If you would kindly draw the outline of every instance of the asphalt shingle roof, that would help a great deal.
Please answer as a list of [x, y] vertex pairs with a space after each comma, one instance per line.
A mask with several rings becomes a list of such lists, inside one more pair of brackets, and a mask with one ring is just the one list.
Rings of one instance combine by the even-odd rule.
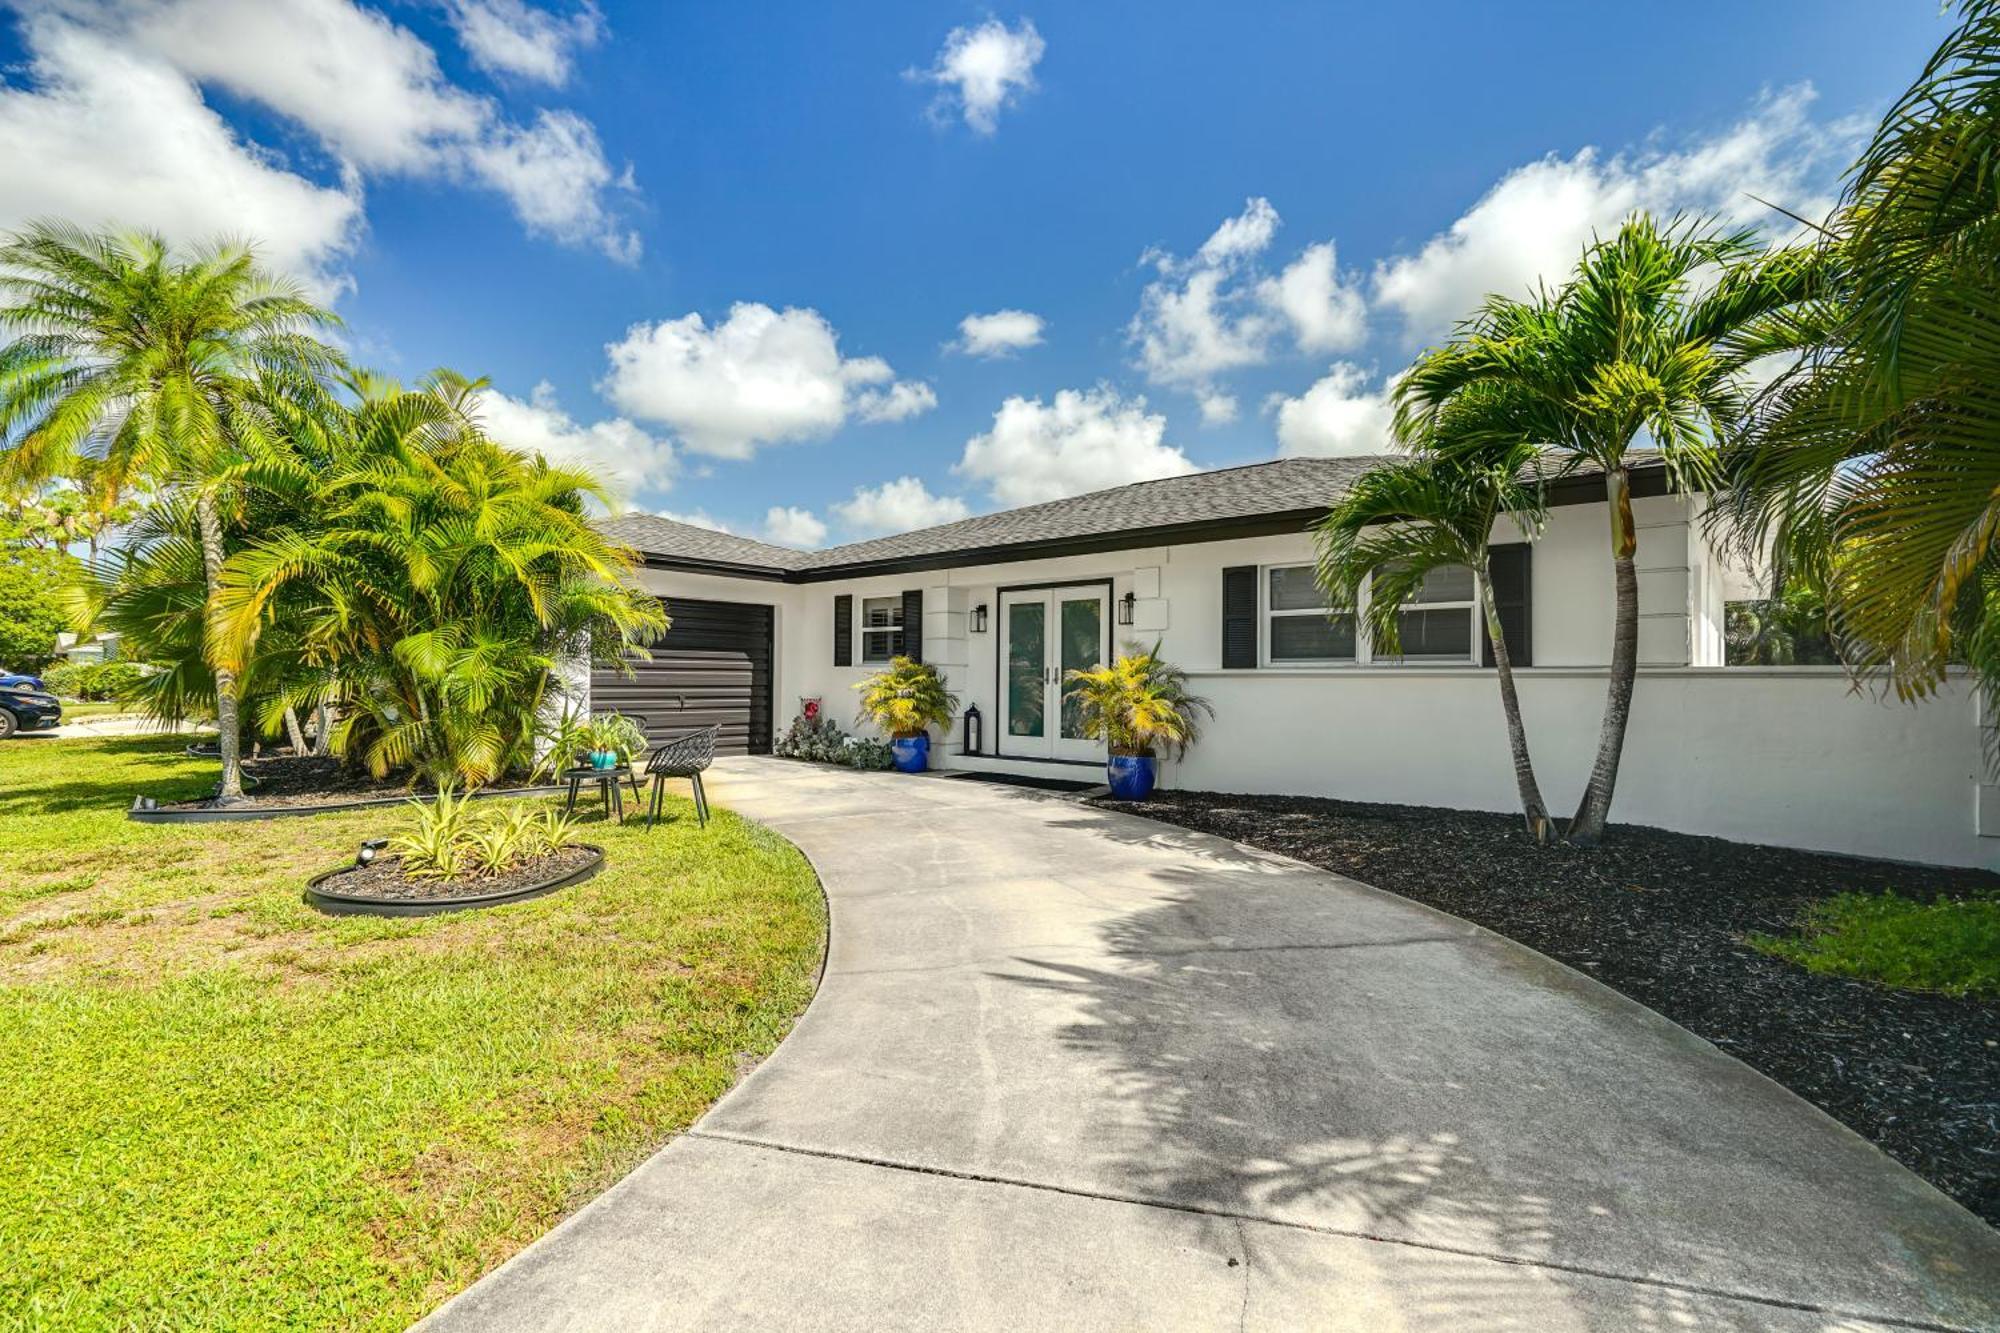
[[1384, 460], [1378, 456], [1288, 459], [1138, 483], [980, 516], [910, 532], [813, 551], [792, 550], [651, 515], [634, 513], [600, 523], [607, 535], [644, 553], [673, 559], [755, 566], [778, 572], [796, 573], [1075, 539], [1329, 507], [1342, 496], [1355, 479]]

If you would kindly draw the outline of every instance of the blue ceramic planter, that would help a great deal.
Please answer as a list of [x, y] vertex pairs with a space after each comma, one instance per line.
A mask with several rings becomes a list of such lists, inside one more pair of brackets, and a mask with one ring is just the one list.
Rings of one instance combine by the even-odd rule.
[[896, 770], [905, 773], [920, 773], [926, 771], [930, 741], [928, 734], [892, 740], [891, 745]]
[[592, 767], [599, 770], [608, 770], [617, 767], [619, 758], [618, 751], [592, 751], [589, 755], [589, 760]]
[[1112, 799], [1131, 801], [1144, 801], [1155, 787], [1157, 762], [1153, 756], [1111, 755], [1107, 761], [1107, 777]]

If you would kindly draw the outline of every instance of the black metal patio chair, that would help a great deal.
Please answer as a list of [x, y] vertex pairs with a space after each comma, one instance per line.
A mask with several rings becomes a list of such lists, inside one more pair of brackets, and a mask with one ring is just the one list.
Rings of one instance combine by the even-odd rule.
[[711, 725], [667, 741], [651, 752], [644, 769], [653, 782], [647, 824], [649, 832], [660, 816], [666, 779], [686, 778], [691, 780], [699, 826], [705, 827], [708, 811], [701, 773], [712, 763], [719, 726]]

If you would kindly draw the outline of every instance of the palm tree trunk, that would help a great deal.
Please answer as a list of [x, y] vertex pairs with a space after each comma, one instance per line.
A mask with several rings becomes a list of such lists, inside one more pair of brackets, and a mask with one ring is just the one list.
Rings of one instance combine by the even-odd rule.
[[[221, 757], [222, 773], [216, 799], [220, 805], [244, 801], [242, 785], [237, 674], [232, 668], [216, 665], [214, 669], [217, 694], [218, 748]], [[203, 553], [206, 588], [211, 604], [218, 591], [224, 557], [222, 528], [212, 495], [204, 493], [197, 498], [196, 509]]]
[[1539, 845], [1546, 845], [1553, 840], [1554, 827], [1535, 777], [1513, 674], [1509, 651], [1487, 580], [1479, 579], [1479, 594], [1495, 661], [1519, 796], [1528, 830]]
[[1628, 473], [1621, 467], [1606, 471], [1606, 485], [1610, 514], [1615, 593], [1614, 637], [1606, 703], [1601, 726], [1600, 744], [1590, 777], [1568, 833], [1569, 841], [1585, 846], [1595, 845], [1604, 833], [1613, 797], [1635, 683], [1638, 634], [1638, 588], [1636, 572], [1636, 532], [1632, 512]]
[[284, 709], [284, 723], [294, 756], [304, 756], [309, 752], [295, 708], [289, 705]]
[[316, 731], [312, 753], [318, 757], [331, 755], [331, 744], [330, 733], [333, 720], [333, 710], [328, 702], [322, 701], [316, 707], [315, 719]]

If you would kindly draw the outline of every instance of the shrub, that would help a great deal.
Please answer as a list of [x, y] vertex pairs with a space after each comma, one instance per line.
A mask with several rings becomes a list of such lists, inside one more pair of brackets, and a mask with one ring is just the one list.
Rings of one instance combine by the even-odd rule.
[[886, 742], [873, 738], [849, 737], [840, 727], [814, 708], [796, 717], [782, 736], [774, 743], [774, 753], [780, 756], [841, 765], [864, 770], [882, 770], [893, 766], [893, 752]]
[[58, 696], [74, 700], [91, 701], [129, 698], [147, 677], [147, 671], [136, 663], [114, 661], [101, 663], [59, 663], [40, 673], [46, 687]]
[[1068, 672], [1065, 678], [1083, 736], [1105, 740], [1111, 754], [1152, 756], [1161, 748], [1177, 755], [1199, 739], [1202, 716], [1213, 717], [1213, 708], [1206, 699], [1187, 692], [1185, 673], [1159, 657], [1157, 643], [1152, 651], [1141, 651], [1131, 645], [1112, 665]]
[[905, 656], [896, 656], [888, 667], [856, 685], [861, 694], [860, 713], [885, 733], [898, 740], [926, 734], [931, 726], [949, 728], [957, 709], [957, 695], [946, 689], [935, 668]]
[[441, 790], [434, 802], [411, 801], [409, 824], [389, 839], [389, 849], [399, 855], [404, 872], [414, 878], [453, 878], [463, 874], [494, 876], [546, 855], [575, 844], [575, 827], [568, 817], [556, 811], [537, 811], [522, 803], [498, 803], [477, 812], [468, 797], [460, 797], [448, 788]]
[[1801, 919], [1798, 936], [1751, 935], [1747, 940], [1753, 947], [1818, 973], [1856, 978], [1905, 989], [2000, 998], [2000, 896], [1953, 900], [1941, 897], [1929, 905], [1888, 892], [1877, 894], [1845, 893], [1812, 905]]

